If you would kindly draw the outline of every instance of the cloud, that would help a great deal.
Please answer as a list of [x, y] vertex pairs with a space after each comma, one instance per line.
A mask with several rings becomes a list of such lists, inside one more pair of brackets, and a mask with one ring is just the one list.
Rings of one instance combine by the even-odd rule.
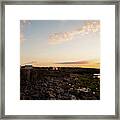
[[36, 61], [29, 61], [31, 62], [22, 63], [25, 64], [36, 64], [38, 62]]
[[30, 25], [31, 23], [31, 21], [29, 20], [20, 20], [21, 25]]
[[22, 42], [25, 41], [25, 38], [23, 33], [21, 31], [20, 36], [20, 43], [24, 43]]
[[91, 68], [100, 68], [100, 64], [98, 60], [84, 60], [80, 61], [72, 62], [67, 62], [55, 63], [56, 65], [61, 66], [74, 67], [78, 67]]
[[31, 23], [31, 21], [29, 20], [20, 20], [20, 43], [23, 43], [26, 39], [24, 35], [24, 30], [26, 26], [26, 25], [30, 25]]
[[59, 64], [88, 64], [90, 62], [86, 61], [78, 61], [76, 62], [66, 62], [56, 63]]
[[85, 35], [91, 33], [93, 33], [99, 31], [100, 27], [100, 21], [89, 21], [87, 22], [81, 27], [70, 32], [66, 32], [54, 33], [49, 36], [48, 40], [50, 44], [57, 44], [68, 41], [73, 39], [73, 37], [75, 37], [77, 35], [82, 35], [80, 36]]

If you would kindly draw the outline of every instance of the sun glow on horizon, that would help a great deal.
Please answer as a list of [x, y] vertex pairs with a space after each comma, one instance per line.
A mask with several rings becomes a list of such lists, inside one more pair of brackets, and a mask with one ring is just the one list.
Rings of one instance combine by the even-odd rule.
[[56, 63], [42, 63], [35, 61], [27, 62], [20, 65], [23, 65], [30, 64], [34, 66], [35, 67], [75, 67], [90, 68], [100, 68], [100, 64], [98, 60], [92, 60], [90, 61], [85, 61], [71, 62]]

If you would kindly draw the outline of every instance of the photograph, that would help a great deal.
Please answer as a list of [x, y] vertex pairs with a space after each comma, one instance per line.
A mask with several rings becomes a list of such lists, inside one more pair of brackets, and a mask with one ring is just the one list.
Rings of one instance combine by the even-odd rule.
[[100, 100], [100, 20], [20, 20], [20, 100]]

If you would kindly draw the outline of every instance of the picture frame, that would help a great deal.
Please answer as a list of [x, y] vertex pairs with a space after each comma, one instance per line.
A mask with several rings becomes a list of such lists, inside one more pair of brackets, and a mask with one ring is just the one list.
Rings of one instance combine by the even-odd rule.
[[[1, 10], [2, 8], [1, 15], [1, 63], [0, 70], [1, 68], [0, 85], [1, 86], [0, 93], [0, 118], [3, 119], [117, 119], [119, 120], [119, 114], [120, 116], [119, 107], [119, 86], [119, 25], [120, 25], [119, 23], [120, 5], [119, 1], [115, 0], [109, 0], [89, 1], [77, 0], [79, 1], [68, 0], [70, 1], [2, 1], [1, 4]], [[6, 115], [5, 112], [5, 99], [6, 101], [5, 92], [5, 68], [6, 70], [5, 59], [5, 22], [6, 19], [5, 14], [5, 5], [42, 5], [114, 5], [115, 7], [115, 97], [115, 114], [113, 115]]]

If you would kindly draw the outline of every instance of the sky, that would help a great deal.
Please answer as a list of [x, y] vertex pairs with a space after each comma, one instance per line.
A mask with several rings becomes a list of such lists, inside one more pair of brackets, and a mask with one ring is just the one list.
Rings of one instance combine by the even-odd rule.
[[100, 21], [98, 20], [21, 20], [20, 23], [20, 64], [23, 65], [28, 64], [32, 64], [33, 66], [42, 67], [74, 67], [95, 68], [99, 68], [100, 66]]

